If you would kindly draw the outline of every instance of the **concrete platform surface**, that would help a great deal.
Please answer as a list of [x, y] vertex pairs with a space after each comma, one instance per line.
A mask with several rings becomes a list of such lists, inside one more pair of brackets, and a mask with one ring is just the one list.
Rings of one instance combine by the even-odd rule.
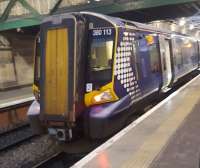
[[71, 167], [76, 168], [82, 167], [87, 168], [153, 168], [199, 168], [200, 136], [199, 130], [200, 126], [200, 76], [198, 76], [173, 93], [168, 97], [135, 121], [121, 131], [113, 137], [93, 151], [74, 165]]
[[34, 100], [34, 97], [32, 91], [32, 87], [28, 86], [30, 87], [26, 87], [10, 90], [4, 91], [0, 91], [0, 109], [3, 108], [9, 107], [9, 106], [18, 104], [33, 100]]
[[193, 108], [193, 112], [188, 116], [184, 122], [176, 132], [171, 138], [164, 148], [158, 155], [155, 159], [150, 166], [150, 168], [200, 168], [200, 102]]

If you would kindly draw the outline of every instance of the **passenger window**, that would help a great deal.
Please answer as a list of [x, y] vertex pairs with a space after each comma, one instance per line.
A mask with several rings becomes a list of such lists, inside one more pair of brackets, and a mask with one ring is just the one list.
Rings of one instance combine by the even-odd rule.
[[175, 42], [175, 47], [176, 45], [175, 52], [175, 59], [174, 60], [176, 61], [174, 61], [177, 66], [178, 69], [182, 69], [181, 68], [183, 64], [183, 58], [181, 50], [183, 49], [181, 49], [182, 47], [182, 40], [180, 39], [176, 39]]
[[40, 39], [39, 36], [36, 40], [35, 55], [35, 79], [38, 80], [40, 79]]
[[165, 51], [161, 51], [162, 58], [161, 56], [163, 65], [163, 71], [166, 71], [167, 70], [166, 65], [166, 56]]
[[140, 68], [139, 64], [140, 66], [140, 62], [138, 58], [137, 59], [137, 54], [138, 42], [136, 41], [134, 41], [132, 45], [133, 49], [133, 54], [132, 52], [133, 57], [134, 61], [133, 59], [136, 76], [136, 79], [139, 80], [139, 76], [141, 76], [139, 74]]
[[151, 69], [151, 72], [156, 73], [157, 71], [158, 73], [160, 68], [159, 59], [159, 52], [157, 47], [155, 43], [149, 46], [150, 61], [151, 67], [150, 65]]

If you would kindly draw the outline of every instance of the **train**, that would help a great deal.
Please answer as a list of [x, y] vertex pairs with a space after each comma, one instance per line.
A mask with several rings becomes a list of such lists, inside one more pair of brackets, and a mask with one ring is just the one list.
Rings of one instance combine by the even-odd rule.
[[[191, 36], [156, 28], [145, 24], [92, 12], [75, 12], [49, 16], [43, 20], [40, 27], [40, 31], [36, 41], [35, 64], [33, 91], [36, 99], [30, 107], [28, 113], [29, 120], [35, 132], [39, 132], [44, 130], [58, 141], [71, 142], [76, 139], [81, 137], [85, 137], [91, 140], [99, 139], [103, 139], [111, 136], [122, 128], [127, 120], [135, 111], [139, 105], [142, 106], [144, 101], [152, 99], [161, 94], [168, 92], [177, 83], [183, 79], [186, 75], [199, 68], [200, 62], [200, 42], [196, 38]], [[131, 107], [132, 110], [126, 110]]]

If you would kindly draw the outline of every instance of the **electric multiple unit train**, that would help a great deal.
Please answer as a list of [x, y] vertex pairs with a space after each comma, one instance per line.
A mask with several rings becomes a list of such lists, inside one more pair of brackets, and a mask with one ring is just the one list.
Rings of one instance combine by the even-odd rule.
[[138, 105], [143, 103], [144, 99], [149, 99], [153, 95], [167, 91], [184, 76], [198, 68], [199, 64], [199, 49], [200, 43], [195, 38], [180, 34], [168, 31], [160, 30], [147, 25], [122, 19], [89, 12], [80, 12], [51, 16], [46, 18], [41, 25], [38, 41], [40, 47], [40, 51], [36, 50], [35, 63], [35, 81], [33, 87], [34, 93], [37, 100], [31, 105], [28, 113], [31, 123], [46, 129], [50, 135], [55, 136], [59, 141], [71, 140], [75, 139], [80, 133], [86, 137], [93, 139], [99, 139], [109, 137], [123, 127], [127, 118], [131, 115], [134, 110], [125, 110], [132, 106], [132, 109]]

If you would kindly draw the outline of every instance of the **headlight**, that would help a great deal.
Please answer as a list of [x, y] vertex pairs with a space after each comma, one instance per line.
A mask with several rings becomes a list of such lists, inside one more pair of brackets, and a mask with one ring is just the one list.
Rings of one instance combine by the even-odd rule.
[[104, 103], [116, 101], [119, 99], [115, 93], [113, 89], [113, 84], [112, 82], [102, 87], [98, 90], [94, 90], [88, 93], [86, 93], [84, 98], [85, 104], [87, 107], [98, 104], [102, 104]]
[[94, 103], [97, 103], [110, 101], [114, 98], [113, 97], [110, 91], [111, 90], [107, 90], [105, 91], [104, 91], [94, 96], [93, 99]]

